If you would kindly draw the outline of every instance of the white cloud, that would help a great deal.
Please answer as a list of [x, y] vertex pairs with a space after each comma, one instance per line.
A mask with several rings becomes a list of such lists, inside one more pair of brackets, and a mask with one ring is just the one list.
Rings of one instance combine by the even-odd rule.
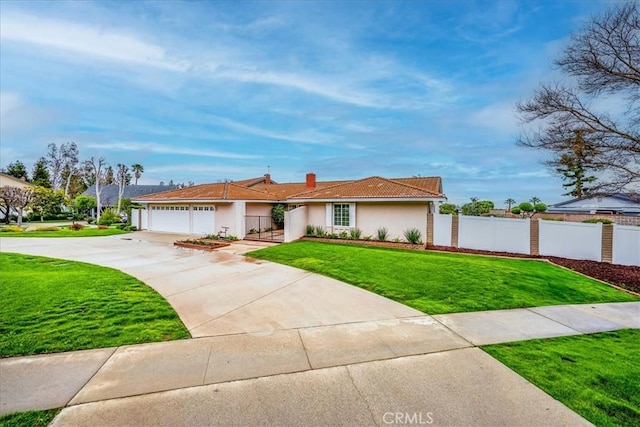
[[18, 13], [4, 14], [0, 15], [0, 39], [33, 44], [69, 51], [81, 54], [95, 56], [114, 61], [144, 65], [175, 71], [185, 71], [185, 65], [168, 58], [165, 50], [160, 46], [143, 41], [138, 37], [125, 31], [95, 27], [64, 21], [49, 19]]
[[19, 94], [10, 92], [0, 92], [0, 119], [6, 118], [9, 113], [18, 109], [25, 104], [24, 102]]
[[115, 143], [91, 143], [84, 145], [88, 148], [111, 151], [141, 151], [159, 154], [170, 154], [179, 155], [198, 156], [218, 158], [237, 159], [256, 159], [262, 157], [260, 156], [234, 153], [211, 150], [204, 150], [185, 148], [177, 146], [168, 146], [155, 143], [123, 142]]
[[520, 129], [520, 123], [516, 113], [515, 102], [501, 102], [489, 105], [474, 112], [470, 115], [468, 120], [470, 124], [482, 127], [496, 131], [503, 135], [507, 136], [517, 134]]
[[209, 116], [214, 121], [226, 127], [240, 132], [265, 138], [299, 143], [316, 144], [328, 144], [332, 138], [328, 135], [324, 135], [309, 131], [303, 134], [292, 132], [284, 133], [276, 132], [242, 123], [226, 118], [214, 115]]

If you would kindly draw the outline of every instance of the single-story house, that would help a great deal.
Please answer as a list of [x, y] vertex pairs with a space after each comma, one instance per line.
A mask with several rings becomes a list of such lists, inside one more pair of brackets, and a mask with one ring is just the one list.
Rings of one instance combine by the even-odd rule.
[[[175, 185], [128, 185], [124, 187], [122, 198], [132, 199], [139, 196], [177, 189], [179, 187]], [[117, 206], [118, 198], [118, 185], [112, 184], [101, 186], [101, 191], [100, 196], [102, 208], [111, 208]], [[96, 198], [95, 185], [92, 185], [81, 194], [84, 195]]]
[[547, 213], [563, 213], [586, 214], [611, 214], [640, 215], [640, 195], [620, 194], [613, 194], [604, 196], [597, 196], [578, 198], [555, 204], [548, 206]]
[[288, 183], [277, 183], [267, 174], [263, 177], [239, 181], [198, 185], [134, 198], [135, 202], [146, 208], [134, 214], [132, 219], [140, 228], [157, 231], [199, 234], [213, 234], [227, 228], [228, 234], [243, 238], [266, 225], [269, 229], [275, 226], [269, 222], [272, 207], [277, 204], [286, 205], [283, 239], [288, 241], [304, 236], [307, 225], [322, 227], [329, 233], [337, 233], [355, 228], [361, 229], [363, 236], [375, 236], [378, 228], [386, 226], [390, 239], [403, 238], [404, 231], [409, 228], [418, 228], [426, 236], [427, 213], [437, 213], [440, 203], [446, 201], [440, 177], [398, 178], [386, 178], [375, 176], [355, 180], [333, 181], [317, 181], [314, 173], [308, 173], [304, 182]]

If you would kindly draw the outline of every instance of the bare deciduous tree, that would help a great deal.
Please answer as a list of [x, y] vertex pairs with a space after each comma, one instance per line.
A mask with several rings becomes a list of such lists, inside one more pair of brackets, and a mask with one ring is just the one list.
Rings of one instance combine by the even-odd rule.
[[96, 203], [96, 222], [99, 222], [102, 208], [100, 195], [101, 196], [102, 185], [104, 184], [105, 180], [105, 173], [104, 168], [106, 164], [104, 157], [96, 158], [92, 156], [91, 158], [83, 162], [85, 169], [89, 170], [93, 174], [94, 178], [95, 191]]
[[120, 213], [121, 209], [122, 202], [122, 198], [124, 191], [125, 187], [130, 183], [131, 177], [128, 171], [128, 167], [123, 164], [118, 164], [117, 167], [115, 179], [116, 183], [118, 186], [118, 193], [117, 212]]
[[[546, 163], [556, 172], [563, 156], [569, 156], [586, 171], [597, 173], [598, 181], [589, 190], [594, 194], [628, 191], [636, 191], [640, 180], [640, 79], [640, 20], [638, 4], [634, 2], [619, 3], [600, 16], [594, 16], [586, 26], [573, 35], [563, 55], [554, 62], [566, 75], [575, 79], [575, 86], [557, 83], [542, 85], [529, 100], [519, 103], [517, 109], [525, 123], [540, 123], [543, 127], [522, 134], [517, 141], [521, 146], [548, 151], [553, 158]], [[580, 134], [586, 144], [593, 149], [588, 157], [576, 159], [575, 144], [576, 134]], [[616, 114], [598, 106], [597, 100], [605, 98], [623, 106], [624, 112]]]
[[7, 222], [7, 224], [12, 210], [16, 211], [18, 218], [17, 222], [18, 226], [22, 226], [22, 217], [24, 209], [27, 207], [32, 200], [33, 196], [33, 191], [28, 187], [23, 188], [11, 186], [5, 186], [0, 188], [0, 204], [3, 208]]

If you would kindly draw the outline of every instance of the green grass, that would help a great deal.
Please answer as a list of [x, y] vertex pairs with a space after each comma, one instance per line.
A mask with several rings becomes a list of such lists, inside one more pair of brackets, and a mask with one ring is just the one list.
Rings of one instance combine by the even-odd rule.
[[637, 357], [640, 353], [640, 330], [630, 329], [598, 334], [535, 340], [487, 346], [482, 348], [488, 353], [549, 394], [597, 426], [640, 426], [640, 361]]
[[248, 256], [282, 263], [335, 278], [371, 291], [429, 314], [436, 314], [565, 304], [636, 301], [640, 299], [591, 279], [545, 262], [537, 261], [421, 251], [397, 250], [303, 241], [270, 247], [252, 252]]
[[130, 344], [188, 338], [189, 333], [167, 301], [152, 289], [138, 280], [117, 270], [84, 263], [41, 257], [0, 252], [0, 299], [2, 306], [0, 313], [0, 356], [4, 357], [108, 347]]
[[13, 232], [0, 232], [0, 237], [76, 237], [92, 237], [116, 235], [129, 233], [130, 232], [114, 228], [100, 229], [93, 227], [86, 227], [81, 230], [71, 230], [61, 227], [61, 229], [57, 231], [35, 231]]
[[60, 409], [52, 409], [54, 410], [38, 411], [31, 411], [8, 414], [0, 417], [0, 427], [46, 427], [55, 417], [60, 411]]

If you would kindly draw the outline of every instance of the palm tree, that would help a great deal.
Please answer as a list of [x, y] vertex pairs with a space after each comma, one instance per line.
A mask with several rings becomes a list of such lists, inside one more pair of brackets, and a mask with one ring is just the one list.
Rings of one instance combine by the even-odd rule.
[[507, 212], [511, 212], [512, 207], [516, 202], [516, 200], [512, 198], [507, 198], [504, 203], [508, 206]]
[[131, 166], [132, 171], [134, 172], [135, 180], [135, 185], [137, 185], [139, 179], [144, 171], [144, 167], [141, 165], [136, 163]]
[[534, 206], [539, 203], [542, 202], [540, 201], [542, 200], [535, 196], [534, 196], [530, 199], [530, 203]]

